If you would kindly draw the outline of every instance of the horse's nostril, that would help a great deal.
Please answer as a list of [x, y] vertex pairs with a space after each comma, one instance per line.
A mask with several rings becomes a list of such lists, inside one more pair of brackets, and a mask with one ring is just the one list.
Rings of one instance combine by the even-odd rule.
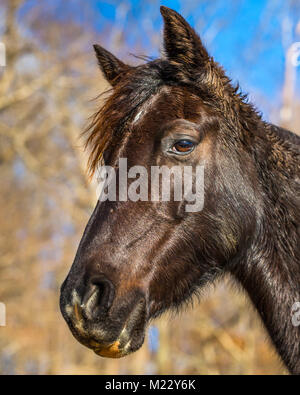
[[108, 280], [105, 276], [101, 275], [102, 276], [96, 276], [91, 278], [87, 286], [85, 294], [82, 301], [82, 307], [87, 317], [91, 319], [99, 317], [102, 314], [108, 311], [111, 306], [113, 302], [114, 296], [114, 287], [110, 280]]

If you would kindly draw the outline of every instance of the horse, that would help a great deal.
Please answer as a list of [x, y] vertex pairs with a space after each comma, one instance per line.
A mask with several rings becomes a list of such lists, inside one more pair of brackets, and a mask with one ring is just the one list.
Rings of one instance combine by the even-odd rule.
[[[300, 329], [296, 306], [300, 299], [300, 161], [300, 136], [263, 120], [261, 115], [226, 75], [224, 69], [210, 56], [198, 35], [182, 16], [172, 9], [162, 6], [164, 51], [160, 59], [149, 59], [141, 65], [133, 67], [124, 63], [99, 45], [94, 46], [99, 65], [111, 88], [110, 96], [95, 115], [87, 131], [86, 144], [90, 151], [89, 170], [93, 175], [104, 163], [120, 174], [120, 158], [126, 159], [128, 166], [138, 166], [150, 171], [151, 167], [182, 168], [204, 166], [203, 205], [197, 212], [185, 210], [186, 196], [180, 199], [121, 199], [118, 192], [115, 199], [98, 200], [81, 239], [73, 264], [61, 288], [60, 303], [61, 312], [75, 338], [102, 357], [120, 358], [138, 350], [143, 344], [148, 323], [168, 310], [178, 309], [186, 303], [206, 285], [228, 273], [243, 287], [259, 314], [281, 359], [292, 374], [300, 374]], [[171, 193], [183, 182], [172, 177]], [[127, 187], [135, 181], [127, 178]], [[193, 188], [197, 179], [192, 176]]]

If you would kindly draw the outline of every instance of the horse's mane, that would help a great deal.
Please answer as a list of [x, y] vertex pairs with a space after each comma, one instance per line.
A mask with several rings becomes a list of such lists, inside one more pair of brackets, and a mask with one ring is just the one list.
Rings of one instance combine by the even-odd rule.
[[300, 136], [284, 128], [277, 126], [273, 124], [270, 124], [271, 130], [278, 135], [279, 138], [292, 144], [298, 146], [300, 146]]

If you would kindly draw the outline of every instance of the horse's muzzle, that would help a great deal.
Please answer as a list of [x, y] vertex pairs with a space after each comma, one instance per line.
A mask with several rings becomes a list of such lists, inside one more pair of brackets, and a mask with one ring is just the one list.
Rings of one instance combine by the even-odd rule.
[[130, 297], [118, 301], [115, 297], [115, 289], [112, 283], [108, 279], [103, 276], [98, 276], [91, 279], [80, 296], [79, 290], [70, 290], [65, 283], [62, 285], [60, 304], [62, 313], [74, 337], [81, 343], [89, 348], [93, 349], [96, 354], [103, 357], [118, 358], [125, 356], [139, 349], [143, 343], [147, 318], [145, 297], [139, 292], [131, 293]]

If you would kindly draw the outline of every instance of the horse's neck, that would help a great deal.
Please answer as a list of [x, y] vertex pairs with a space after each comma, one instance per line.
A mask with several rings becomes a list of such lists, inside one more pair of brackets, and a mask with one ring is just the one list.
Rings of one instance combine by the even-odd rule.
[[[263, 158], [264, 163], [260, 163], [258, 167], [261, 171], [262, 199], [264, 199], [264, 208], [262, 217], [258, 219], [256, 233], [253, 237], [252, 244], [243, 260], [237, 265], [235, 265], [233, 273], [246, 290], [256, 307], [279, 353], [291, 372], [300, 374], [300, 325], [297, 326], [297, 317], [300, 324], [300, 313], [292, 313], [298, 306], [294, 304], [300, 302], [300, 238], [299, 225], [300, 221], [299, 186], [296, 179], [295, 162], [297, 164], [294, 153], [285, 152], [277, 156], [282, 162], [277, 166], [274, 160], [276, 153], [272, 156], [271, 165]], [[284, 174], [282, 159], [286, 156], [293, 166], [290, 179]], [[273, 146], [271, 152], [278, 148]]]
[[295, 326], [300, 320], [300, 313], [295, 311], [298, 307], [295, 303], [300, 302], [300, 267], [292, 261], [292, 257], [286, 261], [282, 260], [276, 253], [276, 247], [267, 235], [261, 235], [261, 241], [251, 247], [248, 258], [235, 267], [233, 274], [246, 290], [257, 309], [267, 329], [274, 344], [283, 360], [291, 372], [300, 374], [300, 326]]

